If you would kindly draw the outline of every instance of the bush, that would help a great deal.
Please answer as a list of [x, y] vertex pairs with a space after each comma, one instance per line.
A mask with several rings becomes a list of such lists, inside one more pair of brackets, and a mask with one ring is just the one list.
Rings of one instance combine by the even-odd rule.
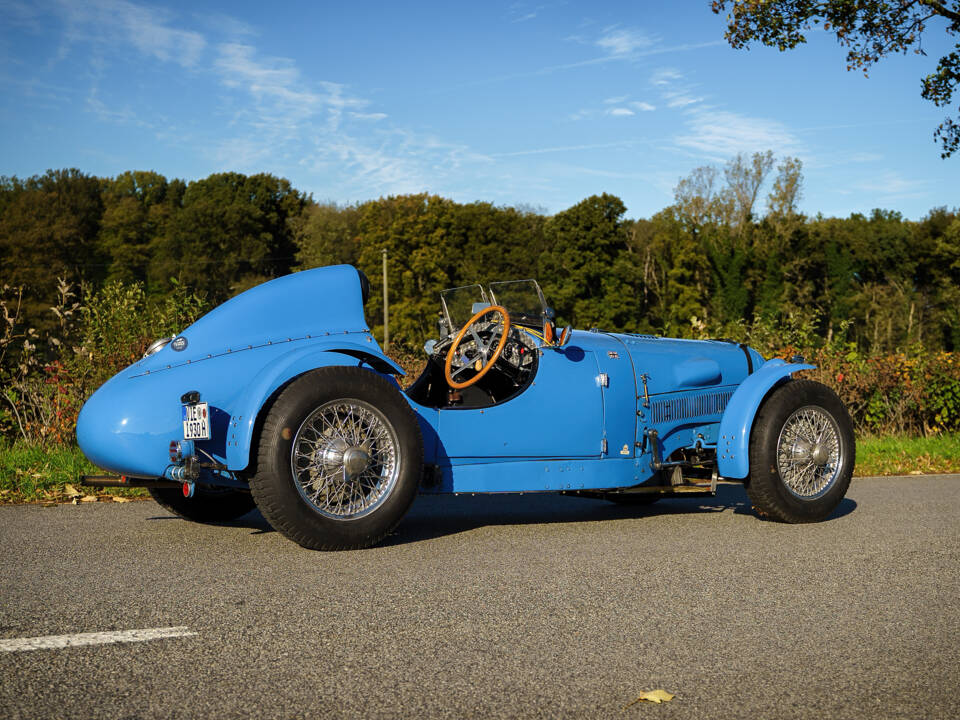
[[79, 289], [60, 279], [57, 305], [50, 310], [57, 316], [57, 324], [46, 337], [40, 337], [35, 329], [22, 327], [20, 320], [21, 290], [5, 286], [0, 297], [0, 306], [4, 319], [3, 335], [0, 339], [0, 383], [2, 387], [0, 415], [0, 436], [9, 439], [18, 437], [27, 442], [61, 444], [73, 442], [77, 415], [88, 396], [106, 380], [139, 358], [151, 340], [177, 333], [204, 312], [207, 305], [204, 298], [175, 284], [171, 292], [160, 298], [147, 297], [141, 284], [111, 283], [99, 290], [82, 292], [82, 302], [76, 300]]

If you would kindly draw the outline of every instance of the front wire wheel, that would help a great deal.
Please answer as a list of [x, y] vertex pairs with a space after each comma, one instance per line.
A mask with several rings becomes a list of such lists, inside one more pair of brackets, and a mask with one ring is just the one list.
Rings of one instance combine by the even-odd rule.
[[397, 525], [413, 501], [422, 472], [422, 441], [417, 418], [396, 385], [371, 370], [339, 366], [316, 369], [296, 379], [277, 397], [264, 420], [256, 462], [256, 473], [250, 481], [251, 492], [261, 513], [275, 529], [306, 548], [326, 550], [353, 549], [370, 546], [383, 538]]
[[777, 442], [777, 469], [788, 491], [800, 499], [816, 499], [826, 494], [837, 480], [843, 464], [840, 428], [832, 416], [822, 408], [815, 406], [804, 406], [793, 413], [784, 424]]
[[804, 380], [792, 380], [776, 388], [764, 402], [755, 419], [750, 439], [750, 475], [745, 488], [758, 514], [775, 520], [794, 523], [819, 521], [829, 516], [844, 497], [851, 481], [855, 459], [855, 443], [851, 420], [843, 403], [833, 391], [820, 383]]

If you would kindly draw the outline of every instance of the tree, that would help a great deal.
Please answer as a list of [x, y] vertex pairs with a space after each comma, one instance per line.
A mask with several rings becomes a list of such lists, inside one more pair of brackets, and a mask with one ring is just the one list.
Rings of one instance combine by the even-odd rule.
[[[921, 40], [931, 20], [945, 20], [947, 35], [960, 37], [960, 0], [839, 0], [829, 1], [801, 0], [713, 0], [712, 11], [718, 15], [731, 5], [727, 20], [726, 40], [736, 49], [746, 48], [754, 40], [784, 52], [806, 42], [806, 32], [820, 24], [824, 30], [834, 32], [839, 43], [847, 49], [847, 70], [859, 69], [867, 74], [871, 66], [888, 54], [914, 52], [925, 56]], [[940, 58], [935, 70], [922, 80], [922, 97], [941, 107], [949, 105], [960, 80], [960, 42], [956, 42], [956, 49]], [[960, 147], [960, 112], [957, 119], [947, 116], [933, 134], [941, 143], [941, 157], [946, 158]]]
[[745, 229], [753, 220], [753, 209], [760, 189], [774, 164], [774, 156], [772, 151], [755, 152], [749, 160], [740, 152], [728, 162], [724, 172], [733, 205], [734, 218], [733, 223], [739, 235], [743, 235]]
[[626, 245], [626, 235], [622, 227], [622, 217], [627, 209], [618, 197], [606, 193], [587, 198], [576, 205], [553, 216], [546, 225], [545, 231], [548, 248], [539, 258], [540, 277], [545, 294], [554, 307], [560, 322], [582, 327], [596, 326], [614, 330], [625, 329], [633, 324], [636, 316], [636, 302], [630, 289], [633, 272]]

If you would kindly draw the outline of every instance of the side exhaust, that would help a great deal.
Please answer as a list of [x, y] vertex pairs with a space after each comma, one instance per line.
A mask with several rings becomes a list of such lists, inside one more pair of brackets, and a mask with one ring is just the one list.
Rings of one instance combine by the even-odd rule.
[[153, 479], [135, 478], [124, 476], [98, 475], [80, 475], [79, 485], [93, 487], [118, 487], [141, 488], [180, 488], [183, 483], [157, 478]]

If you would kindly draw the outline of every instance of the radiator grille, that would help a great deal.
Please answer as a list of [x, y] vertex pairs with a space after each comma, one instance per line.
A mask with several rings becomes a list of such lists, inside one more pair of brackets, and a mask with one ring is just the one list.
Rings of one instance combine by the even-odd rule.
[[651, 404], [651, 419], [654, 424], [704, 416], [720, 414], [724, 411], [732, 395], [732, 391], [706, 393], [656, 401]]

